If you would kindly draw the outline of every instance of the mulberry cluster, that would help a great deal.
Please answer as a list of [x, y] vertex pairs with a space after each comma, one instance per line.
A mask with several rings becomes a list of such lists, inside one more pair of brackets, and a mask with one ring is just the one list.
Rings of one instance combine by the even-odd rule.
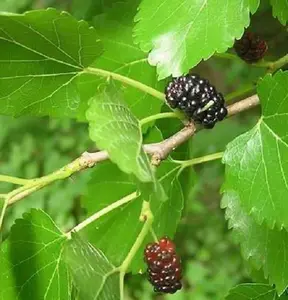
[[145, 249], [144, 254], [144, 259], [148, 266], [148, 280], [154, 287], [154, 292], [168, 293], [172, 294], [174, 293], [182, 288], [181, 281], [180, 281], [182, 276], [181, 261], [177, 255], [175, 251], [175, 246], [173, 242], [167, 237], [163, 237], [158, 243], [148, 244]]
[[206, 128], [213, 128], [216, 122], [224, 119], [227, 114], [227, 110], [225, 106], [225, 101], [221, 93], [217, 92], [214, 86], [211, 85], [208, 80], [200, 78], [198, 75], [192, 74], [188, 74], [173, 79], [167, 86], [165, 92], [167, 102], [173, 109], [177, 108], [184, 112], [188, 118], [193, 120], [198, 123], [202, 124]]
[[268, 47], [265, 41], [263, 40], [257, 35], [251, 32], [247, 31], [246, 31], [240, 40], [235, 41], [234, 45], [234, 49], [238, 56], [243, 60], [248, 63], [255, 63], [262, 59], [267, 51]]

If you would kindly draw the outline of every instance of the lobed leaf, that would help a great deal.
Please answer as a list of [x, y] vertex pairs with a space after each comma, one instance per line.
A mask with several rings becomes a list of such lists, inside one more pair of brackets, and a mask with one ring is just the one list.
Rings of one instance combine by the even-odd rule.
[[288, 216], [286, 212], [288, 209], [288, 202], [285, 200], [288, 196], [288, 185], [287, 181], [288, 169], [288, 156], [287, 152], [288, 144], [288, 139], [285, 125], [288, 121], [288, 72], [280, 71], [273, 76], [268, 74], [258, 85], [258, 92], [262, 109], [262, 117], [254, 128], [237, 138], [228, 145], [222, 161], [226, 164], [226, 180], [223, 189], [224, 192], [235, 191], [238, 195], [242, 206], [248, 214], [252, 214], [258, 224], [260, 224], [265, 220], [271, 229], [276, 224], [279, 228], [288, 227]]
[[66, 241], [66, 237], [56, 226], [49, 216], [42, 211], [33, 209], [31, 212], [23, 215], [23, 219], [18, 219], [12, 228], [9, 238], [1, 245], [0, 252], [1, 252], [0, 259], [0, 299], [10, 300], [21, 299], [31, 299], [61, 300], [70, 299], [71, 289], [70, 279], [66, 265], [63, 260], [63, 251]]
[[183, 0], [168, 1], [164, 0], [143, 0], [139, 7], [139, 11], [135, 19], [137, 23], [134, 30], [135, 42], [140, 44], [142, 51], [150, 52], [149, 57], [150, 64], [157, 66], [158, 78], [162, 79], [170, 75], [178, 76], [184, 73], [197, 64], [203, 59], [205, 60], [212, 56], [215, 52], [224, 52], [233, 45], [234, 39], [240, 38], [243, 33], [244, 28], [249, 25], [249, 16], [250, 12], [254, 13], [257, 9], [259, 4], [259, 0], [203, 0], [199, 1]]

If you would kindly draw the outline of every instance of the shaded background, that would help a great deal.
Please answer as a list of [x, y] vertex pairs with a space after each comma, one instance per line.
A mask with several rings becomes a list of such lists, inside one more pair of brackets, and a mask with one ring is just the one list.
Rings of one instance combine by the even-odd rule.
[[[220, 162], [216, 161], [197, 166], [194, 171], [188, 169], [185, 192], [186, 196], [185, 210], [175, 238], [178, 249], [183, 261], [184, 269], [184, 289], [174, 295], [156, 296], [143, 275], [127, 276], [126, 299], [188, 299], [204, 300], [213, 299], [222, 300], [229, 289], [239, 283], [253, 280], [264, 281], [261, 272], [250, 270], [242, 259], [239, 248], [227, 228], [223, 212], [220, 208], [220, 189], [224, 176], [224, 169]], [[71, 161], [87, 149], [93, 152], [94, 146], [88, 136], [87, 125], [66, 119], [49, 120], [48, 118], [35, 118], [25, 117], [17, 119], [0, 115], [0, 173], [25, 178], [34, 178], [50, 173]], [[81, 207], [81, 196], [85, 191], [85, 187], [89, 177], [89, 170], [64, 181], [60, 181], [30, 196], [8, 210], [4, 225], [4, 238], [9, 233], [9, 229], [15, 220], [31, 207], [41, 208], [50, 214], [61, 229], [68, 230], [85, 217], [85, 207]], [[186, 144], [176, 151], [174, 157], [181, 159], [189, 152], [193, 158], [224, 150], [227, 143], [253, 126], [259, 117], [259, 109], [252, 110], [218, 124], [213, 131], [202, 131]], [[253, 84], [264, 74], [265, 70], [249, 66], [242, 62], [220, 58], [213, 58], [197, 66], [194, 71], [207, 78], [226, 96], [239, 89], [248, 91], [243, 97], [254, 93]], [[0, 0], [0, 10], [21, 13], [28, 10], [50, 7], [68, 11], [79, 19], [93, 20], [93, 16], [104, 12], [106, 5], [110, 5], [114, 0], [34, 0]], [[267, 60], [274, 60], [287, 52], [288, 44], [287, 28], [283, 27], [272, 15], [268, 1], [262, 1], [260, 10], [252, 17], [250, 29], [266, 39], [269, 47]], [[178, 125], [170, 120], [161, 120], [157, 125], [163, 132], [164, 136], [168, 136], [177, 130]], [[10, 184], [0, 184], [0, 193], [5, 193], [14, 187]]]

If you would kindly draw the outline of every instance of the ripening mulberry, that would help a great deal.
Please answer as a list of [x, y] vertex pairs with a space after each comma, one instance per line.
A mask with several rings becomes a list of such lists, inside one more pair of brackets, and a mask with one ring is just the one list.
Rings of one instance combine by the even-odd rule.
[[181, 281], [182, 273], [181, 262], [180, 257], [176, 253], [174, 244], [168, 237], [164, 237], [157, 243], [148, 244], [145, 249], [144, 254], [144, 259], [148, 266], [148, 280], [154, 287], [154, 292], [168, 293], [172, 294], [181, 289], [182, 287]]
[[247, 31], [246, 31], [241, 38], [241, 39], [235, 41], [234, 45], [234, 49], [238, 56], [243, 60], [248, 63], [255, 63], [262, 59], [268, 49], [267, 43], [263, 40], [257, 35], [251, 32]]
[[165, 92], [167, 102], [173, 109], [177, 108], [184, 112], [188, 118], [193, 120], [198, 123], [202, 124], [206, 128], [213, 128], [216, 122], [224, 119], [227, 115], [227, 111], [224, 98], [222, 94], [217, 92], [214, 86], [211, 85], [208, 80], [200, 78], [198, 75], [192, 74], [188, 74], [173, 79], [167, 86]]

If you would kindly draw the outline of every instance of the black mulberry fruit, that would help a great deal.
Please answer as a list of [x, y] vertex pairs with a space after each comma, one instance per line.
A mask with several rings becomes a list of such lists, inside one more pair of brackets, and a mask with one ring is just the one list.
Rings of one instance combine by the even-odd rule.
[[224, 119], [227, 114], [227, 110], [225, 106], [225, 101], [222, 94], [217, 92], [214, 86], [211, 85], [208, 80], [200, 78], [198, 75], [192, 74], [188, 74], [173, 79], [167, 86], [165, 91], [167, 103], [174, 109], [177, 108], [184, 112], [188, 118], [193, 120], [198, 123], [202, 124], [206, 128], [213, 128], [216, 122]]
[[234, 45], [234, 49], [238, 56], [243, 60], [248, 63], [255, 63], [262, 59], [267, 51], [268, 47], [265, 41], [263, 40], [257, 35], [251, 32], [247, 31], [246, 31], [241, 38], [241, 39], [235, 41]]
[[167, 293], [174, 294], [178, 289], [179, 291], [182, 287], [181, 281], [182, 275], [181, 261], [175, 250], [175, 245], [168, 237], [164, 237], [157, 243], [148, 244], [145, 249], [144, 254], [144, 259], [148, 266], [148, 280], [154, 287], [154, 292]]

